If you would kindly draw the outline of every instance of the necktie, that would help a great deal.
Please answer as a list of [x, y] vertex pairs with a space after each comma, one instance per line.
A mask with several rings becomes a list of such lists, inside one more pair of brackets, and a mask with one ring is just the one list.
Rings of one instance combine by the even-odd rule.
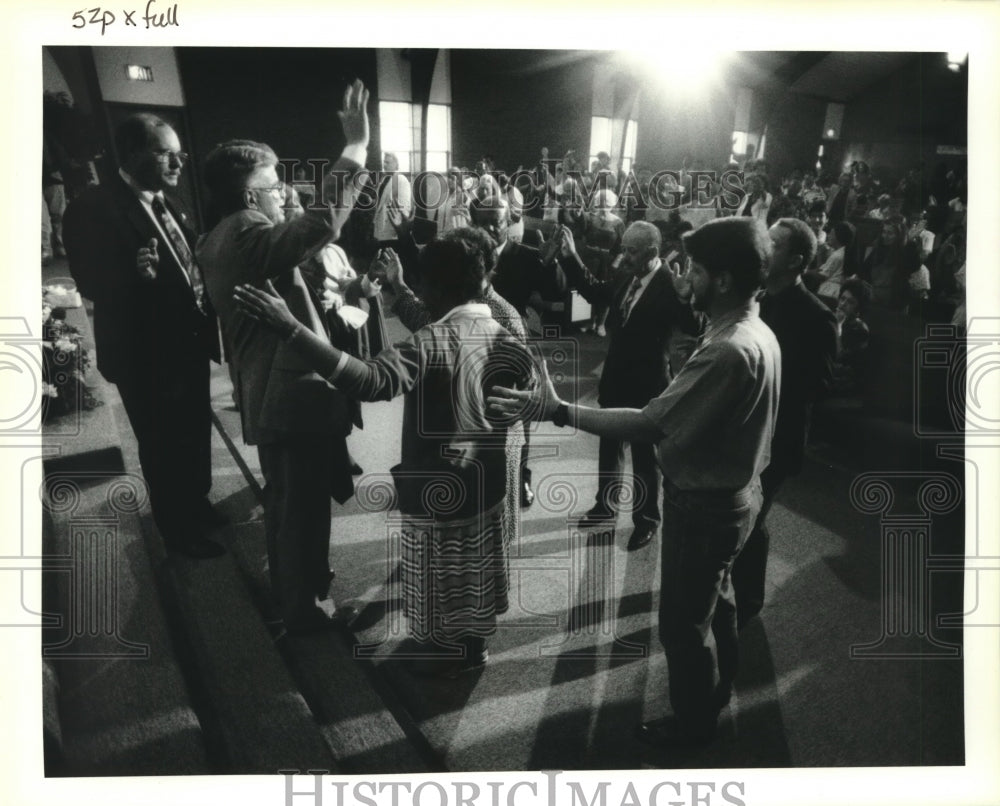
[[188, 278], [195, 296], [197, 304], [200, 310], [205, 311], [204, 292], [204, 286], [200, 270], [192, 254], [184, 236], [173, 219], [168, 213], [162, 199], [154, 197], [151, 204], [152, 209], [165, 233], [168, 237], [180, 263]]
[[633, 280], [623, 301], [621, 308], [622, 319], [623, 323], [627, 320], [633, 303], [638, 292], [642, 285], [643, 277], [636, 276]]

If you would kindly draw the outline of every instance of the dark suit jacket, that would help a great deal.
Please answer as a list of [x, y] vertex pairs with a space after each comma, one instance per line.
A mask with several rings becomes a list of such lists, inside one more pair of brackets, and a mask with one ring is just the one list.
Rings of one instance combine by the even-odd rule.
[[[704, 318], [678, 299], [668, 268], [663, 266], [656, 270], [626, 321], [622, 322], [621, 307], [633, 276], [601, 281], [596, 279], [578, 259], [562, 261], [569, 279], [588, 302], [609, 304], [609, 312], [605, 324], [609, 337], [608, 351], [598, 389], [598, 403], [604, 407], [641, 407], [662, 392], [694, 347], [696, 337], [704, 330]], [[682, 340], [687, 342], [685, 350], [671, 349], [678, 346]]]
[[760, 317], [773, 331], [781, 348], [782, 368], [778, 414], [771, 449], [771, 468], [788, 475], [801, 471], [812, 405], [830, 387], [837, 350], [837, 332], [835, 316], [829, 308], [801, 284], [796, 284], [773, 295], [763, 294], [760, 304]]
[[527, 301], [536, 290], [543, 299], [557, 301], [562, 299], [567, 289], [565, 275], [556, 261], [547, 266], [542, 266], [539, 251], [522, 244], [508, 241], [500, 255], [493, 280], [493, 286], [500, 295], [514, 306], [522, 316], [527, 316]]
[[[94, 322], [98, 369], [112, 383], [128, 378], [146, 367], [167, 374], [176, 363], [220, 358], [218, 330], [215, 314], [211, 309], [205, 314], [198, 307], [187, 277], [132, 190], [118, 175], [107, 184], [91, 187], [69, 205], [64, 217], [64, 238], [71, 273], [81, 294], [94, 301]], [[141, 280], [136, 265], [137, 252], [155, 236], [160, 243], [158, 273], [154, 280]], [[168, 198], [166, 204], [194, 251], [195, 237], [185, 213]]]

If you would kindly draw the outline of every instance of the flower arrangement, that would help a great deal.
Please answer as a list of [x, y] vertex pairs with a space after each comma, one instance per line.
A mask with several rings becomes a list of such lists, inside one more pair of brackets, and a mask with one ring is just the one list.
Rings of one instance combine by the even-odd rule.
[[83, 337], [79, 330], [65, 321], [66, 310], [43, 303], [42, 311], [43, 355], [43, 399], [42, 414], [43, 422], [47, 422], [56, 417], [82, 410], [89, 410], [101, 405], [85, 382], [85, 376], [92, 363], [89, 352], [83, 345]]

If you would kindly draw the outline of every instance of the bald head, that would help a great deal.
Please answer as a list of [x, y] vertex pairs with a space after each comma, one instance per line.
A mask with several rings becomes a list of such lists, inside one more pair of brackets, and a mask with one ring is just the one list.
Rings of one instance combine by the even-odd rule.
[[506, 240], [509, 223], [509, 209], [507, 203], [501, 196], [495, 186], [481, 186], [477, 191], [470, 205], [470, 215], [473, 224], [486, 232], [499, 244]]
[[659, 230], [654, 224], [644, 221], [637, 221], [628, 226], [622, 238], [623, 266], [632, 273], [641, 276], [649, 269], [653, 260], [658, 257], [661, 243], [661, 234]]

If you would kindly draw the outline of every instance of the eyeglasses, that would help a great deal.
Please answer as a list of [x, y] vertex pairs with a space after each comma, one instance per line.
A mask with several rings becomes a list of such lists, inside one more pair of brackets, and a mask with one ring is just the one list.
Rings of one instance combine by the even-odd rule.
[[189, 155], [184, 152], [177, 152], [166, 150], [153, 151], [153, 153], [157, 161], [164, 164], [168, 164], [174, 159], [183, 164], [189, 160]]
[[271, 193], [282, 199], [285, 191], [285, 183], [278, 183], [278, 185], [261, 187], [248, 187], [247, 190], [260, 191], [266, 191]]

